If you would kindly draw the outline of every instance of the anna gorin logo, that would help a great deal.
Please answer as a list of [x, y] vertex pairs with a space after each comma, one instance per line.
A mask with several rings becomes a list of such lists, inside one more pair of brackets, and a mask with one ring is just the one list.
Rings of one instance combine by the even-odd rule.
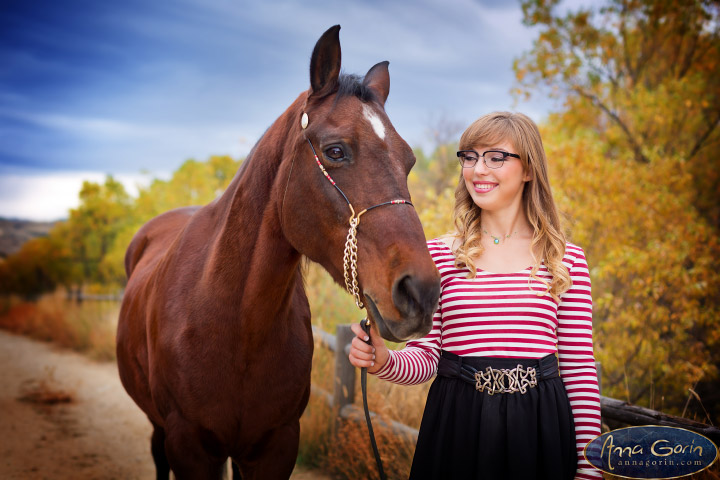
[[605, 433], [592, 440], [585, 448], [585, 458], [595, 467], [607, 473], [632, 479], [646, 479], [650, 478], [667, 479], [690, 475], [709, 467], [718, 457], [718, 448], [712, 441], [700, 434], [680, 428], [659, 426], [641, 426], [624, 428]]

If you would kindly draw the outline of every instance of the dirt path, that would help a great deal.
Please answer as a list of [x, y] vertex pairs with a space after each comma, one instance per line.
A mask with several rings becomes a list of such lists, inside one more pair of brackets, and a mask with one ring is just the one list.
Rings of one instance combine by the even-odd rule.
[[[155, 471], [149, 451], [150, 423], [125, 392], [120, 383], [115, 364], [95, 362], [77, 353], [59, 349], [51, 345], [0, 331], [0, 479], [45, 479], [49, 480], [90, 479], [155, 479]], [[295, 480], [325, 480], [329, 478], [310, 472], [296, 471], [291, 478]]]

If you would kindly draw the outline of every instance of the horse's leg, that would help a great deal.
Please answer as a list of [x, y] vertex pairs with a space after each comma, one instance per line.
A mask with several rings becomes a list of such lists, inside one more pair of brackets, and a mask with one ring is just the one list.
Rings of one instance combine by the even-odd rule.
[[220, 450], [219, 446], [210, 432], [201, 432], [176, 414], [171, 414], [166, 418], [165, 431], [165, 449], [170, 466], [177, 480], [221, 480], [227, 456], [222, 456], [219, 452], [210, 450], [213, 446], [218, 447], [212, 450]]
[[254, 446], [253, 450], [254, 454], [252, 458], [244, 458], [241, 462], [242, 480], [287, 480], [292, 473], [296, 461], [299, 443], [299, 420], [278, 428], [266, 437], [262, 443]]
[[154, 430], [151, 439], [151, 450], [156, 469], [156, 476], [157, 480], [168, 480], [169, 478], [170, 469], [165, 451], [165, 432], [160, 426], [153, 424]]

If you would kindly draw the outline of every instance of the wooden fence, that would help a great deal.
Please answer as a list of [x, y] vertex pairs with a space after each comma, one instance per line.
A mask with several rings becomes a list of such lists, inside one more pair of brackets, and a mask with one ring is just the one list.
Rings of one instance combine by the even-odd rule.
[[110, 301], [121, 302], [123, 297], [123, 291], [109, 294], [91, 294], [83, 292], [81, 289], [68, 289], [66, 292], [66, 300], [81, 303], [85, 301]]
[[[329, 406], [338, 408], [338, 415], [342, 418], [365, 423], [364, 413], [362, 409], [354, 405], [357, 369], [347, 360], [353, 334], [349, 325], [338, 325], [336, 335], [331, 334], [313, 326], [313, 334], [317, 345], [335, 352], [335, 367], [334, 388], [332, 393], [313, 386], [312, 393], [324, 399]], [[601, 415], [604, 422], [616, 425], [662, 425], [682, 428], [694, 431], [711, 439], [716, 445], [720, 444], [720, 428], [683, 418], [667, 415], [661, 412], [633, 405], [617, 399], [600, 396]], [[384, 422], [371, 412], [373, 422], [414, 443], [417, 439], [418, 430], [395, 421], [388, 423]], [[600, 366], [598, 363], [598, 380], [600, 384]]]
[[[339, 417], [364, 424], [365, 418], [363, 409], [354, 405], [355, 398], [356, 374], [357, 370], [349, 361], [348, 357], [351, 341], [354, 336], [349, 325], [338, 325], [335, 336], [314, 326], [312, 328], [316, 344], [332, 351], [335, 355], [335, 372], [332, 393], [326, 391], [313, 385], [311, 393], [324, 399], [328, 406], [337, 408]], [[396, 421], [387, 422], [377, 417], [375, 413], [371, 412], [371, 417], [374, 425], [387, 429], [413, 443], [417, 442], [418, 430]]]

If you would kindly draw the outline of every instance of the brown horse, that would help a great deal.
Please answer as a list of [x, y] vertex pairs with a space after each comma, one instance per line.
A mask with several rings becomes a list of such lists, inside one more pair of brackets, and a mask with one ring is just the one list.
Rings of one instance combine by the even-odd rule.
[[[281, 479], [290, 477], [296, 459], [299, 439], [299, 419], [309, 399], [313, 342], [308, 301], [304, 290], [301, 263], [303, 255], [323, 266], [338, 283], [343, 281], [343, 252], [350, 213], [346, 202], [317, 166], [310, 145], [318, 152], [319, 162], [359, 209], [394, 199], [409, 199], [407, 176], [416, 159], [406, 142], [397, 134], [383, 110], [389, 90], [388, 62], [377, 63], [363, 79], [340, 74], [339, 25], [326, 31], [315, 45], [310, 64], [311, 86], [275, 121], [251, 151], [224, 194], [208, 206], [176, 209], [154, 218], [141, 228], [128, 247], [125, 266], [129, 278], [119, 320], [116, 355], [123, 386], [155, 426], [151, 442], [158, 478], [167, 478], [170, 468], [179, 479], [218, 479], [229, 456], [245, 478]], [[411, 204], [392, 204], [366, 213], [358, 230], [358, 264], [361, 299], [369, 305], [369, 314], [384, 337], [398, 342], [428, 333], [439, 296], [439, 275], [429, 255], [419, 219]], [[305, 113], [310, 122], [305, 129], [301, 124]]]

